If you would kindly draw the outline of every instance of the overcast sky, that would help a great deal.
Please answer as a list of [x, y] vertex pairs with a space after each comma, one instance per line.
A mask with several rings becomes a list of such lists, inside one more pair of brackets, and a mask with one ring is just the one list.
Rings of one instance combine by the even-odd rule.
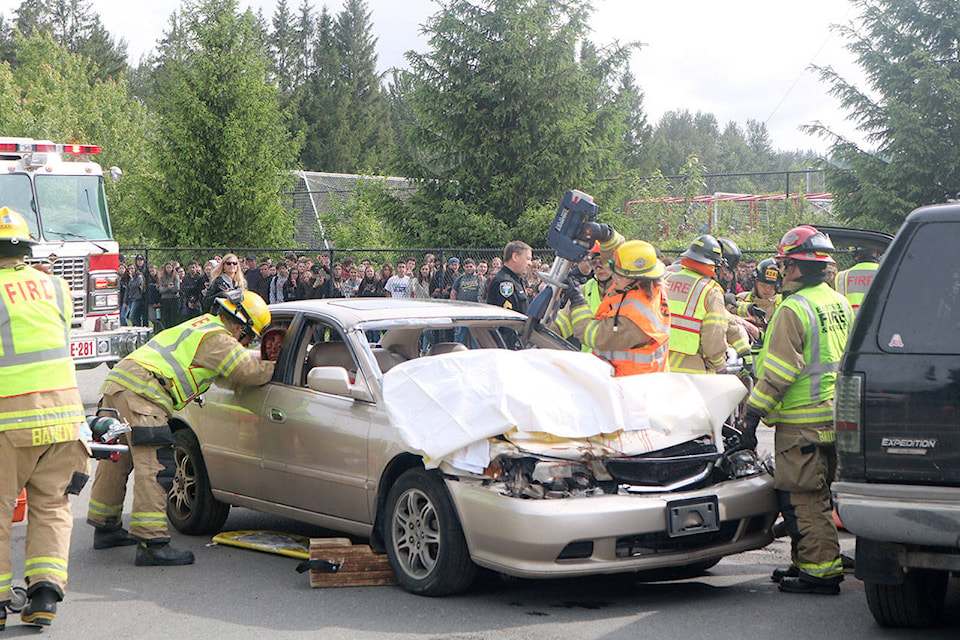
[[[644, 96], [644, 108], [651, 125], [666, 111], [683, 109], [713, 113], [722, 127], [731, 120], [743, 125], [749, 118], [766, 123], [776, 149], [825, 149], [823, 142], [797, 130], [800, 125], [821, 121], [832, 129], [859, 139], [823, 83], [808, 68], [810, 64], [829, 65], [863, 88], [863, 77], [839, 35], [830, 29], [831, 24], [851, 22], [857, 15], [848, 0], [810, 0], [790, 4], [763, 0], [594, 0], [593, 40], [599, 44], [640, 40], [645, 45], [633, 56], [631, 67]], [[381, 70], [405, 64], [403, 52], [427, 49], [419, 27], [439, 6], [431, 0], [367, 0], [371, 13]], [[179, 0], [91, 0], [105, 27], [116, 37], [126, 38], [130, 60], [134, 63], [153, 48], [167, 26], [170, 14], [181, 5]], [[276, 0], [238, 0], [241, 7], [251, 6], [271, 17]], [[325, 4], [334, 15], [342, 9], [342, 0], [314, 0], [310, 3], [317, 8]], [[0, 10], [8, 19], [21, 0], [0, 0]], [[288, 0], [289, 7], [298, 8], [301, 0]]]

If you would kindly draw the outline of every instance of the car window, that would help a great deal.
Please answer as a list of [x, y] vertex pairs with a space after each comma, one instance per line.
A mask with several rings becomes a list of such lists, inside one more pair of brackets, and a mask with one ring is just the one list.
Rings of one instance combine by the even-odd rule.
[[355, 358], [340, 332], [337, 328], [327, 323], [317, 320], [307, 320], [303, 329], [304, 338], [301, 342], [299, 359], [302, 364], [302, 370], [299, 378], [301, 386], [306, 387], [308, 373], [313, 367], [322, 366], [335, 366], [342, 367], [347, 370], [351, 383], [355, 382], [358, 368]]
[[960, 253], [956, 249], [960, 240], [960, 223], [945, 222], [927, 224], [918, 228], [899, 264], [883, 309], [878, 338], [880, 349], [892, 353], [935, 354], [960, 354]]

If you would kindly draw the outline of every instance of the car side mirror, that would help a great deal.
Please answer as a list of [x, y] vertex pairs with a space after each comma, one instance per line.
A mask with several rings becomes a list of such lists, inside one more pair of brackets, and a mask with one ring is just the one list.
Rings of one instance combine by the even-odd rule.
[[330, 366], [319, 366], [311, 369], [308, 374], [307, 381], [307, 386], [314, 391], [348, 397], [369, 402], [373, 400], [372, 396], [367, 389], [361, 385], [351, 384], [347, 370], [342, 367]]

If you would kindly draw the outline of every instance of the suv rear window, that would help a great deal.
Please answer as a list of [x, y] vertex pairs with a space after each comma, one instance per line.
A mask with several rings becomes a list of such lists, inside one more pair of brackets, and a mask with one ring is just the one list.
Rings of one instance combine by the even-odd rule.
[[886, 352], [920, 354], [960, 354], [960, 249], [960, 222], [929, 223], [918, 228], [901, 260], [884, 306], [878, 334], [879, 347]]

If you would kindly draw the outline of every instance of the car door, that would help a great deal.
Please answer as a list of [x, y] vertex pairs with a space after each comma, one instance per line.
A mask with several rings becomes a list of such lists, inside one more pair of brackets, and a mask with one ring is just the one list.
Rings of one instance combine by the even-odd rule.
[[307, 373], [312, 366], [342, 366], [357, 380], [356, 384], [365, 385], [363, 376], [357, 376], [357, 357], [339, 329], [333, 322], [306, 316], [297, 331], [296, 349], [288, 363], [293, 370], [284, 383], [272, 386], [263, 409], [262, 435], [264, 472], [271, 500], [284, 505], [359, 522], [369, 522], [367, 456], [367, 442], [371, 422], [378, 410], [374, 403], [343, 395], [314, 391], [306, 386]]

